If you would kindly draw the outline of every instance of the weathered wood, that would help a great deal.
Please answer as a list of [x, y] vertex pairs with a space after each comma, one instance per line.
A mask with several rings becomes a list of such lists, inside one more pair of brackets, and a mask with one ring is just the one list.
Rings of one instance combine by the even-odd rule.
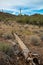
[[[37, 54], [32, 54], [32, 53], [30, 53], [30, 51], [19, 37], [18, 35], [15, 34], [14, 32], [13, 35], [15, 38], [20, 47], [22, 49], [23, 54], [26, 60], [28, 60], [29, 61], [30, 60], [30, 65], [37, 65], [33, 62], [33, 58], [38, 58], [36, 56], [39, 56]], [[32, 57], [32, 55], [36, 57]], [[30, 54], [30, 56], [27, 55]], [[31, 56], [31, 57], [30, 56]], [[28, 59], [29, 59], [29, 60]], [[31, 59], [31, 60], [30, 60]]]
[[22, 50], [23, 53], [26, 59], [28, 56], [29, 50], [20, 38], [14, 33], [15, 38], [17, 42]]
[[7, 41], [14, 45], [16, 45], [16, 43], [11, 40], [9, 40]]

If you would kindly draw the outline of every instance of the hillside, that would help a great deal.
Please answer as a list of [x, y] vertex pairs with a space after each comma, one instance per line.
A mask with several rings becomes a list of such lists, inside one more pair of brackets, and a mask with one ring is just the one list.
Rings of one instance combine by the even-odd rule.
[[[28, 48], [29, 49], [30, 49], [32, 53], [38, 53], [40, 55], [41, 65], [43, 64], [43, 25], [42, 27], [43, 23], [43, 15], [35, 14], [36, 15], [26, 16], [28, 15], [20, 16], [21, 15], [17, 16], [5, 13], [0, 12], [0, 63], [1, 61], [0, 65], [17, 65], [15, 64], [19, 65], [17, 64], [22, 65], [28, 65], [28, 62], [27, 64], [24, 58], [21, 53], [22, 52], [18, 44], [14, 45], [16, 46], [12, 45], [11, 41], [10, 43], [9, 40], [13, 41], [13, 42], [17, 43], [15, 40], [14, 36], [12, 34], [13, 32], [17, 34], [24, 43]], [[41, 24], [37, 23], [39, 24], [34, 24], [38, 21], [42, 23]], [[4, 63], [6, 64], [3, 64]]]
[[25, 24], [30, 24], [34, 25], [38, 25], [40, 26], [38, 27], [43, 26], [43, 15], [39, 14], [29, 15], [31, 16], [25, 15], [19, 15], [15, 16], [17, 15], [13, 15], [6, 13], [4, 13], [0, 12], [0, 21], [3, 21], [14, 20], [20, 23]]

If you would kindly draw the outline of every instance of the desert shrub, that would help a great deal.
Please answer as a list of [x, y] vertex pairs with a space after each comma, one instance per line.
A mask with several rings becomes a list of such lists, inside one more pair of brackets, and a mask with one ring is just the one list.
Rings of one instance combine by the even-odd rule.
[[4, 32], [3, 30], [0, 30], [0, 36], [1, 38]]
[[43, 35], [40, 35], [40, 38], [43, 42]]
[[10, 47], [6, 53], [8, 56], [13, 57], [14, 55], [14, 51], [13, 47]]
[[3, 38], [8, 39], [12, 39], [13, 37], [11, 33], [6, 33], [2, 35]]
[[18, 19], [17, 22], [19, 23], [23, 23], [23, 20], [22, 19]]
[[4, 52], [6, 54], [11, 57], [15, 56], [14, 55], [14, 50], [12, 45], [8, 43], [2, 42], [0, 44], [0, 51]]
[[0, 33], [0, 37], [2, 37], [3, 33]]
[[34, 35], [30, 37], [30, 43], [31, 43], [36, 46], [40, 45], [40, 38], [36, 36], [34, 36]]
[[19, 17], [18, 15], [17, 21], [18, 23], [27, 24], [29, 23], [29, 16], [23, 16]]
[[0, 42], [0, 51], [2, 51], [6, 53], [11, 47], [11, 45], [7, 43], [3, 42]]

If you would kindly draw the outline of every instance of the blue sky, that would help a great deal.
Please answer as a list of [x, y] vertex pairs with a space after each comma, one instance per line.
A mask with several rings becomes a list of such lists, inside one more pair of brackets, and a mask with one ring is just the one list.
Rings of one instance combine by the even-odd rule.
[[36, 13], [41, 14], [43, 14], [43, 0], [0, 0], [0, 11], [6, 12], [9, 13], [18, 15], [20, 13], [19, 9], [20, 10], [21, 7], [21, 12], [22, 14], [26, 14], [31, 15]]

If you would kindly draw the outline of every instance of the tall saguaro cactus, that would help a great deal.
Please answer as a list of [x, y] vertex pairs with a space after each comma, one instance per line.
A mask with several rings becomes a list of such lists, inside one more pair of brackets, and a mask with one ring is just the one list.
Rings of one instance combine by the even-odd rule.
[[21, 7], [20, 9], [20, 17], [21, 15]]

